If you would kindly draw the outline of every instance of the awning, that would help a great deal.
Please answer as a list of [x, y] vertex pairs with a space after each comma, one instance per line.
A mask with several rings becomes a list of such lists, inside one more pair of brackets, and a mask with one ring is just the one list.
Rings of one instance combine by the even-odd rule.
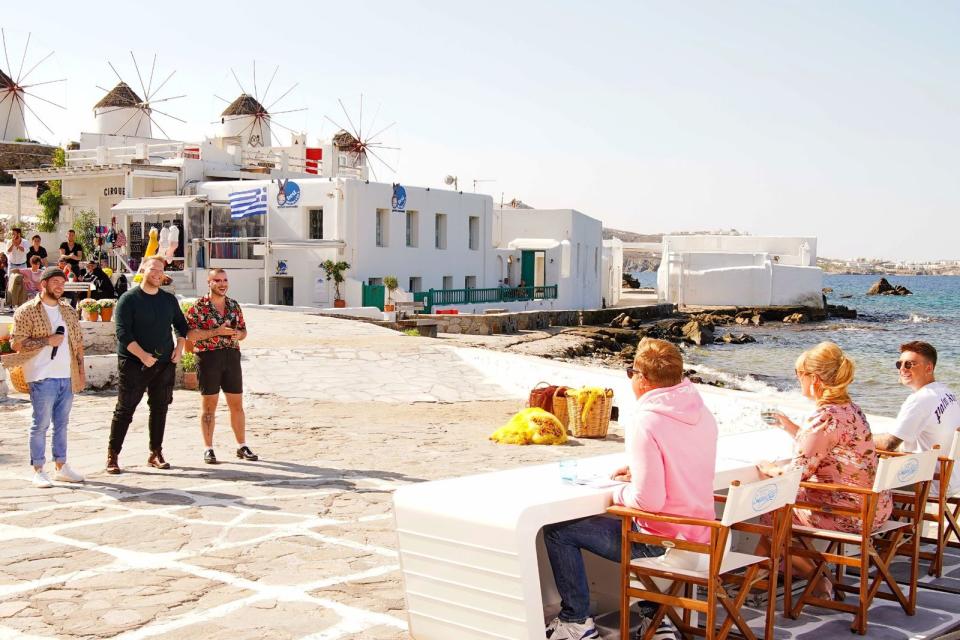
[[555, 248], [561, 244], [558, 240], [546, 238], [518, 238], [511, 241], [507, 244], [507, 248], [517, 250], [545, 250]]
[[145, 213], [174, 210], [180, 210], [188, 204], [198, 200], [199, 196], [193, 195], [191, 196], [175, 196], [153, 197], [127, 198], [122, 200], [111, 208], [114, 212], [127, 214], [132, 213]]

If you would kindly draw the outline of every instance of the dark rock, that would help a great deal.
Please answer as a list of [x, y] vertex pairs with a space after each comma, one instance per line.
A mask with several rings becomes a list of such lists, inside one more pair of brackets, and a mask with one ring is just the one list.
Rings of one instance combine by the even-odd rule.
[[621, 313], [616, 316], [609, 322], [609, 326], [614, 327], [618, 327], [623, 326], [622, 324], [625, 319], [629, 321], [629, 316], [625, 313]]
[[754, 337], [747, 334], [740, 334], [735, 336], [731, 333], [727, 333], [717, 340], [720, 342], [730, 344], [739, 344], [754, 343], [757, 341]]
[[637, 289], [641, 288], [640, 282], [632, 275], [628, 273], [623, 273], [622, 279], [625, 286], [630, 288]]
[[713, 326], [701, 322], [697, 320], [691, 320], [682, 326], [682, 333], [685, 339], [697, 345], [701, 345], [713, 342], [714, 337]]
[[902, 285], [891, 285], [885, 278], [882, 278], [872, 285], [866, 295], [910, 295], [913, 293]]
[[783, 323], [805, 323], [810, 321], [807, 315], [803, 313], [793, 313], [783, 318]]
[[822, 293], [825, 294], [830, 294], [834, 292], [834, 290], [830, 287], [826, 287], [822, 288]]
[[851, 309], [843, 305], [828, 305], [827, 310], [828, 316], [849, 319], [857, 319], [857, 312], [855, 309]]

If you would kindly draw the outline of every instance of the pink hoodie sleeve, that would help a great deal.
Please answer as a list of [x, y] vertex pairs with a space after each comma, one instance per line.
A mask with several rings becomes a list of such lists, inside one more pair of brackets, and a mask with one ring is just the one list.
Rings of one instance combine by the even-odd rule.
[[627, 443], [631, 483], [618, 488], [612, 500], [616, 504], [656, 513], [662, 510], [666, 499], [665, 475], [663, 459], [659, 445], [646, 429], [634, 429], [628, 438]]

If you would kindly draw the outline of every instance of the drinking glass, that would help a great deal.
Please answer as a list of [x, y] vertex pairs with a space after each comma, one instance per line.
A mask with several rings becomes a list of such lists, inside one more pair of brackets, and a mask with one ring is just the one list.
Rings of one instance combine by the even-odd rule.
[[561, 481], [571, 483], [575, 482], [578, 476], [577, 465], [577, 459], [563, 459], [558, 464], [560, 477]]
[[772, 426], [778, 424], [778, 417], [782, 412], [775, 407], [764, 407], [760, 413], [760, 418], [764, 423]]

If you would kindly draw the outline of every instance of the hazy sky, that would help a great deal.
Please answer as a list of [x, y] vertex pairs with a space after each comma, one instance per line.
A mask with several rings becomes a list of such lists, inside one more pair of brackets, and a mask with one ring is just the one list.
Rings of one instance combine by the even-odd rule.
[[278, 116], [279, 123], [308, 132], [310, 142], [335, 130], [323, 116], [342, 122], [339, 97], [355, 118], [364, 93], [364, 130], [398, 122], [382, 139], [402, 149], [386, 158], [398, 171], [378, 170], [380, 180], [441, 187], [445, 174], [456, 174], [464, 191], [481, 178], [476, 190], [546, 208], [575, 208], [604, 221], [605, 225], [640, 232], [735, 228], [757, 234], [818, 235], [821, 256], [870, 256], [913, 259], [960, 258], [960, 2], [474, 2], [167, 2], [159, 3], [65, 2], [7, 3], [3, 16], [12, 67], [17, 68], [27, 32], [34, 31], [26, 67], [54, 48], [57, 54], [30, 76], [32, 82], [68, 77], [67, 85], [38, 87], [38, 94], [69, 106], [65, 113], [36, 101], [32, 104], [53, 129], [53, 136], [34, 123], [32, 135], [61, 143], [91, 128], [93, 105], [117, 79], [106, 63], [110, 59], [130, 85], [140, 89], [129, 51], [133, 50], [146, 76], [155, 52], [159, 55], [153, 84], [177, 70], [157, 98], [188, 94], [157, 107], [187, 121], [158, 120], [171, 137], [193, 139], [213, 133], [224, 105], [213, 93], [232, 100], [240, 92], [229, 71], [232, 66], [250, 91], [255, 59], [260, 94], [275, 66], [280, 65], [267, 103], [298, 81], [299, 85], [274, 110], [308, 107], [309, 111]]

